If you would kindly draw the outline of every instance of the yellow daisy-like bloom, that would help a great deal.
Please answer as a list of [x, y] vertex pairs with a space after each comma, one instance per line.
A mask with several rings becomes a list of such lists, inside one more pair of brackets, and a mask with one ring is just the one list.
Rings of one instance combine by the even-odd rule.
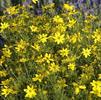
[[75, 64], [74, 63], [70, 63], [68, 66], [68, 70], [69, 69], [73, 71], [75, 70]]
[[71, 11], [75, 8], [74, 7], [73, 5], [65, 4], [63, 5], [65, 6], [63, 6], [65, 10], [67, 10]]
[[99, 97], [101, 97], [101, 81], [96, 81], [94, 79], [92, 83], [91, 81], [92, 89], [91, 93], [97, 95]]
[[1, 23], [0, 29], [3, 30], [9, 27], [9, 24], [4, 22], [5, 23]]
[[86, 59], [89, 55], [90, 57], [91, 51], [91, 49], [85, 48], [87, 49], [83, 48], [82, 54], [83, 54]]
[[61, 49], [63, 50], [59, 50], [60, 55], [63, 57], [68, 56], [69, 52], [70, 51], [66, 48]]
[[96, 29], [97, 30], [93, 32], [95, 33], [92, 35], [93, 40], [94, 38], [94, 43], [101, 42], [101, 34], [100, 30]]
[[69, 22], [67, 26], [70, 28], [71, 28], [75, 25], [76, 21], [75, 19], [69, 19]]
[[52, 64], [49, 66], [49, 71], [54, 73], [59, 71], [60, 67], [53, 62], [54, 63], [50, 63]]
[[12, 53], [11, 52], [7, 45], [5, 45], [3, 49], [2, 49], [4, 57], [10, 58]]
[[58, 15], [54, 16], [53, 20], [54, 22], [59, 24], [60, 22], [60, 24], [64, 23], [63, 19]]
[[4, 95], [6, 97], [10, 94], [16, 94], [18, 92], [14, 90], [13, 89], [6, 86], [3, 86], [5, 87], [1, 89], [2, 93], [1, 91], [1, 95]]
[[38, 1], [39, 0], [32, 0], [32, 1], [35, 5]]
[[86, 88], [86, 86], [84, 85], [80, 85], [74, 82], [73, 85], [75, 89], [75, 91], [74, 91], [77, 96], [79, 94], [81, 90], [85, 90]]
[[25, 97], [32, 98], [36, 96], [37, 95], [36, 90], [32, 85], [31, 86], [27, 86], [27, 89], [24, 89], [24, 93], [25, 91], [26, 93]]
[[77, 42], [77, 35], [75, 34], [70, 36], [70, 40], [69, 41], [74, 44], [75, 43]]
[[6, 9], [6, 11], [11, 15], [17, 14], [18, 13], [18, 9], [17, 11], [16, 6], [13, 6]]
[[32, 48], [38, 51], [40, 50], [40, 45], [37, 43], [36, 43], [30, 47], [32, 47]]
[[38, 40], [43, 43], [47, 42], [47, 37], [48, 39], [47, 34], [39, 34], [38, 36]]
[[67, 27], [65, 26], [67, 25], [60, 24], [55, 27], [54, 28], [55, 32], [60, 32], [61, 33], [65, 32]]
[[6, 73], [8, 72], [3, 70], [1, 71], [0, 72], [0, 77], [5, 77], [9, 74]]
[[25, 42], [27, 41], [23, 41], [21, 38], [20, 42], [18, 42], [16, 47], [14, 48], [18, 51], [16, 52], [19, 52], [25, 49], [25, 47], [29, 44]]
[[3, 81], [1, 81], [1, 85], [2, 85], [6, 86], [10, 84], [10, 82], [14, 81], [14, 79], [12, 78], [8, 78], [10, 79], [7, 79]]
[[39, 29], [35, 26], [34, 25], [30, 26], [31, 31], [33, 32], [37, 32], [38, 30]]
[[55, 32], [55, 36], [53, 38], [57, 44], [63, 44], [65, 39], [64, 37], [65, 35], [64, 34], [60, 34], [58, 31], [56, 34]]
[[36, 74], [35, 73], [35, 77], [31, 79], [34, 81], [37, 81], [41, 82], [43, 78], [43, 75], [39, 74], [40, 75]]
[[23, 62], [22, 63], [29, 61], [28, 60], [27, 58], [21, 58], [20, 57], [19, 62]]
[[52, 55], [47, 53], [46, 53], [43, 58], [44, 63], [46, 61], [47, 63], [51, 63], [50, 62], [55, 60], [52, 59]]

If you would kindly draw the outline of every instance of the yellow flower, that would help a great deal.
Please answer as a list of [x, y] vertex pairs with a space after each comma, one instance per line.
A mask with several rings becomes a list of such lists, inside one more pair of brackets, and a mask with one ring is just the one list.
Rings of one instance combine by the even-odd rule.
[[4, 22], [5, 23], [1, 23], [0, 30], [2, 33], [3, 31], [3, 30], [7, 29], [9, 26], [9, 24]]
[[87, 88], [86, 87], [85, 85], [80, 85], [79, 88], [83, 90]]
[[36, 43], [30, 47], [32, 47], [32, 48], [38, 51], [40, 50], [40, 47], [38, 43]]
[[47, 53], [44, 55], [43, 61], [45, 62], [46, 61], [47, 63], [51, 63], [50, 62], [55, 60], [52, 59], [52, 55]]
[[78, 38], [77, 34], [73, 34], [75, 35], [71, 35], [70, 38], [70, 42], [74, 44], [74, 43], [78, 42], [76, 41], [81, 39], [78, 39]]
[[36, 74], [35, 73], [35, 77], [31, 79], [34, 81], [37, 81], [41, 82], [43, 78], [43, 75], [39, 74], [40, 75]]
[[0, 28], [3, 29], [5, 29], [9, 27], [9, 24], [5, 22], [3, 24], [2, 22]]
[[18, 59], [20, 60], [18, 61], [23, 63], [29, 60], [25, 58], [21, 58], [22, 59]]
[[32, 1], [35, 5], [38, 1], [39, 0], [32, 0]]
[[47, 42], [47, 37], [48, 39], [47, 34], [39, 34], [38, 36], [38, 40], [43, 43]]
[[3, 81], [1, 81], [1, 85], [5, 85], [4, 86], [11, 84], [9, 83], [15, 80], [12, 78], [8, 78], [10, 79], [7, 79]]
[[62, 18], [58, 15], [56, 15], [55, 17], [54, 15], [53, 21], [59, 24], [63, 24], [64, 22]]
[[75, 94], [78, 95], [79, 94], [81, 90], [85, 90], [86, 88], [86, 86], [84, 85], [80, 85], [74, 82], [73, 85], [75, 89]]
[[101, 42], [101, 34], [100, 30], [96, 29], [96, 30], [92, 36], [93, 40], [94, 38], [94, 43]]
[[18, 51], [16, 52], [19, 52], [23, 50], [24, 50], [27, 45], [26, 41], [23, 41], [21, 38], [20, 42], [18, 42], [16, 47], [14, 48]]
[[91, 14], [88, 14], [87, 16], [87, 20], [89, 20], [89, 21], [97, 19], [97, 17]]
[[5, 57], [10, 58], [12, 53], [11, 52], [7, 45], [6, 44], [2, 50], [4, 58]]
[[75, 93], [76, 95], [79, 94], [80, 90], [79, 87], [76, 87], [75, 89]]
[[49, 71], [54, 73], [59, 71], [60, 67], [53, 62], [54, 63], [51, 63], [49, 67]]
[[25, 91], [26, 93], [25, 97], [32, 98], [36, 96], [37, 95], [36, 90], [32, 85], [31, 86], [27, 86], [27, 89], [24, 89], [24, 93]]
[[3, 62], [4, 64], [5, 58], [3, 55], [0, 59], [0, 64], [2, 67]]
[[75, 19], [69, 19], [69, 22], [67, 26], [70, 28], [71, 28], [75, 25], [76, 21]]
[[0, 72], [0, 79], [2, 77], [6, 77], [7, 76], [7, 72], [3, 70], [1, 71]]
[[55, 32], [60, 32], [61, 33], [65, 32], [67, 27], [65, 25], [61, 24], [60, 24], [55, 27], [54, 28]]
[[86, 59], [89, 55], [90, 57], [91, 51], [91, 49], [85, 48], [87, 49], [83, 48], [82, 54], [83, 54]]
[[62, 35], [58, 32], [54, 34], [56, 35], [53, 37], [53, 38], [57, 44], [63, 44], [65, 39], [64, 36], [66, 35], [62, 34]]
[[13, 15], [18, 13], [18, 9], [16, 9], [16, 6], [13, 6], [8, 8], [5, 10], [9, 13], [7, 14]]
[[5, 87], [1, 89], [2, 93], [1, 91], [1, 95], [4, 95], [6, 97], [10, 94], [16, 94], [18, 92], [13, 90], [13, 89], [6, 86], [3, 86]]
[[63, 5], [65, 6], [63, 6], [65, 10], [71, 11], [75, 8], [74, 7], [73, 5], [65, 4]]
[[41, 55], [37, 57], [36, 62], [39, 63], [43, 63], [44, 61], [43, 56]]
[[38, 28], [36, 26], [32, 25], [33, 26], [30, 26], [31, 31], [34, 32], [38, 32]]
[[69, 52], [70, 51], [66, 48], [61, 49], [63, 50], [59, 50], [59, 52], [62, 57], [67, 56], [68, 56]]
[[75, 70], [75, 64], [74, 63], [70, 63], [68, 66], [68, 70], [69, 69], [73, 71]]
[[92, 83], [91, 81], [92, 89], [91, 93], [97, 95], [99, 97], [101, 97], [101, 81], [96, 81], [94, 79]]

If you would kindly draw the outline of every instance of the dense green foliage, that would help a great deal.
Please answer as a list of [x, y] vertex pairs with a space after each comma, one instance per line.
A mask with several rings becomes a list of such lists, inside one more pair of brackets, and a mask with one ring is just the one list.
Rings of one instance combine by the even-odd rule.
[[48, 4], [50, 5], [43, 6], [42, 9], [43, 14], [39, 16], [34, 15], [30, 10], [33, 6], [15, 6], [7, 8], [4, 12], [4, 16], [0, 16], [1, 21], [0, 28], [0, 34], [5, 40], [5, 45], [0, 51], [2, 51], [2, 55], [0, 59], [0, 77], [1, 81], [0, 86], [1, 86], [0, 95], [3, 100], [100, 100], [101, 98], [101, 31], [100, 27], [101, 21], [99, 16], [90, 14], [87, 12], [83, 13], [76, 9], [73, 5], [65, 4], [62, 7], [62, 11], [57, 14], [55, 10], [54, 4]]

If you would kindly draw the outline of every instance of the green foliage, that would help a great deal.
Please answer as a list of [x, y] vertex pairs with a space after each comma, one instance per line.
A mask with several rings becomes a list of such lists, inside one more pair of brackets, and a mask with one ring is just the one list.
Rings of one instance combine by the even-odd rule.
[[[5, 45], [1, 50], [3, 54], [0, 59], [0, 70], [1, 88], [0, 92], [1, 98], [4, 98], [6, 100], [94, 100], [100, 100], [101, 96], [101, 36], [100, 21], [99, 16], [94, 15], [86, 13], [84, 15], [79, 11], [72, 5], [66, 4], [63, 5], [62, 10], [59, 14], [56, 14], [54, 4], [50, 4], [42, 7], [43, 14], [39, 16], [34, 15], [31, 10], [29, 11], [32, 6], [27, 7], [23, 6], [15, 6], [7, 8], [4, 12], [4, 15], [0, 17], [1, 19], [0, 30], [0, 34], [6, 41]], [[85, 16], [85, 19], [82, 18]]]

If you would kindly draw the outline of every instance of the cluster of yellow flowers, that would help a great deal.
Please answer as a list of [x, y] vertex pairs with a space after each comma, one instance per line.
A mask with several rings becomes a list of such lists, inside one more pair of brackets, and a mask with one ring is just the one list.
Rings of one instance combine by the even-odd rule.
[[91, 81], [92, 89], [91, 93], [92, 93], [98, 96], [99, 97], [101, 97], [101, 81], [96, 81], [94, 79], [92, 83]]
[[[27, 100], [31, 99], [40, 100], [80, 100], [84, 99], [86, 95], [86, 100], [100, 100], [101, 96], [101, 29], [99, 23], [99, 16], [89, 14], [85, 13], [84, 15], [79, 11], [72, 5], [68, 4], [64, 4], [62, 10], [59, 14], [55, 12], [53, 3], [51, 6], [46, 5], [43, 9], [43, 14], [39, 16], [35, 16], [28, 10], [29, 8], [16, 6], [7, 8], [6, 12], [9, 12], [1, 17], [0, 31], [0, 35], [5, 39], [5, 44], [3, 48], [0, 48], [0, 51], [2, 51], [2, 55], [0, 55], [0, 69], [1, 89], [0, 93], [2, 98], [9, 100], [18, 100], [19, 98], [22, 100], [26, 99]], [[32, 0], [35, 5], [39, 0]], [[46, 14], [48, 10], [49, 14]]]
[[27, 89], [24, 89], [24, 90], [26, 93], [25, 97], [32, 98], [36, 96], [37, 94], [36, 93], [36, 89], [32, 86], [27, 86]]

